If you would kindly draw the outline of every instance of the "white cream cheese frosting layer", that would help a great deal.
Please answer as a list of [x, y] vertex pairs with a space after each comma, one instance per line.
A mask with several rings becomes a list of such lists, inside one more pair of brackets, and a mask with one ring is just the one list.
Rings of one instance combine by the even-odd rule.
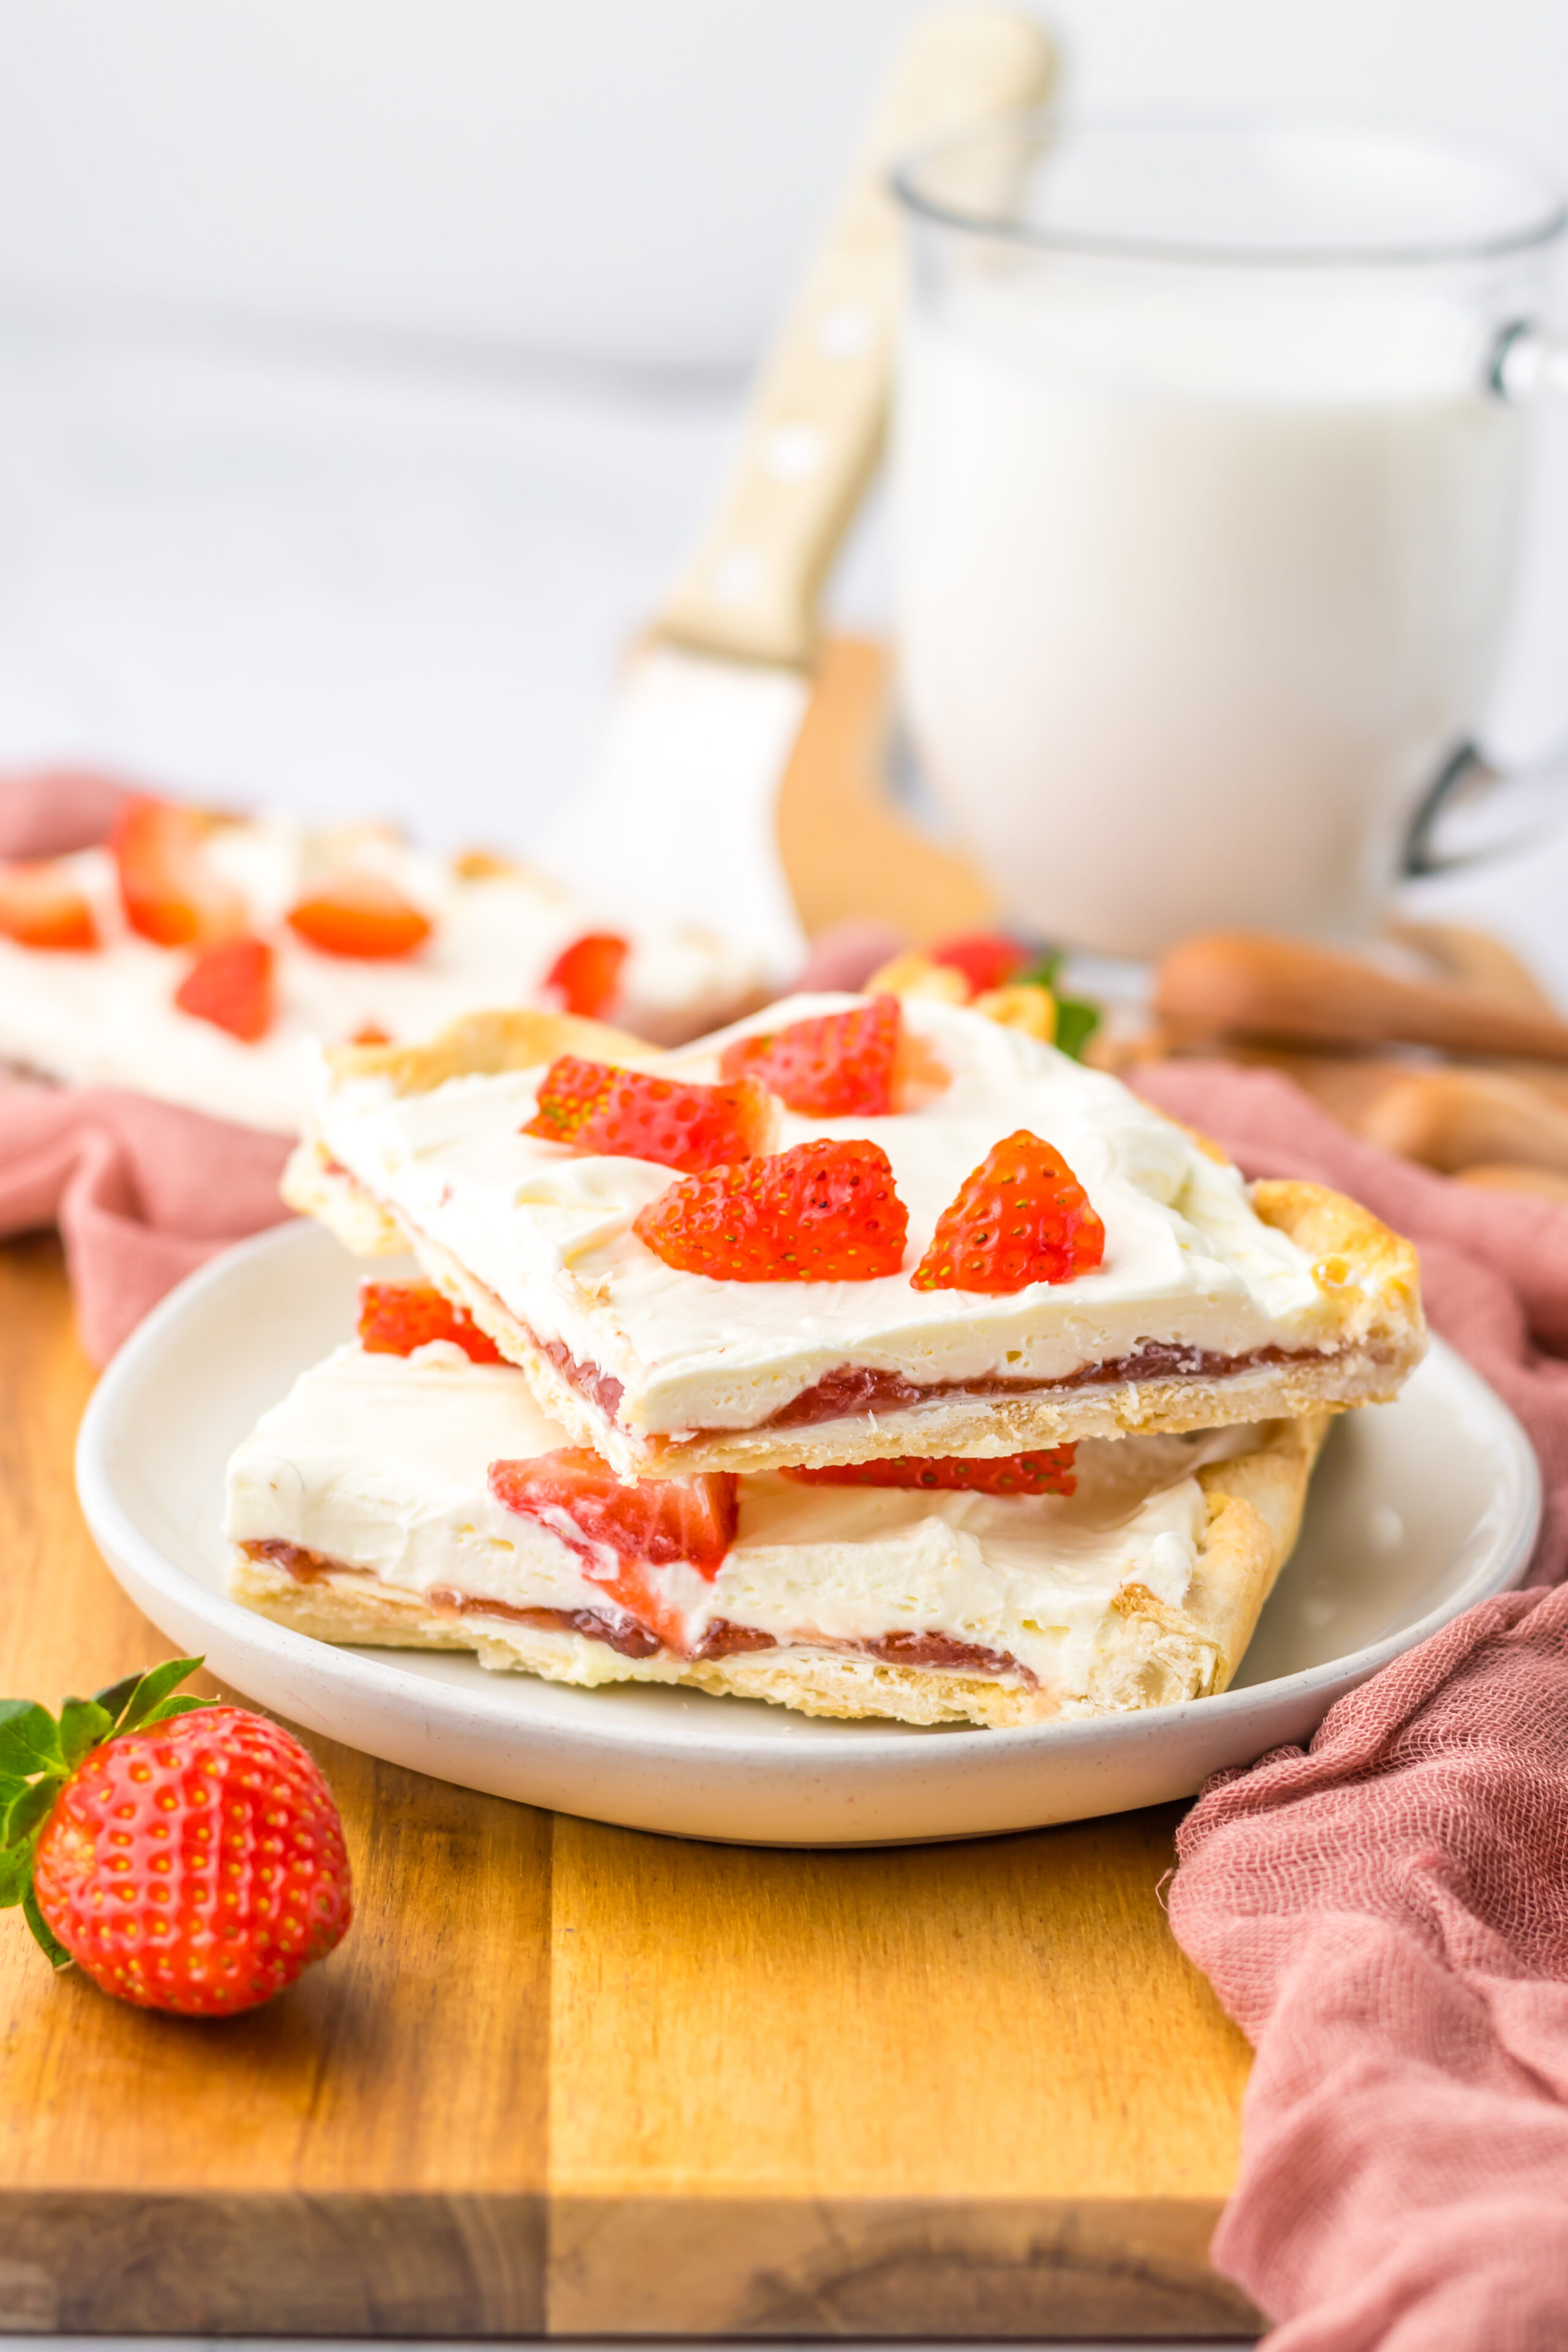
[[[1254, 1214], [1240, 1177], [1110, 1076], [1084, 1067], [1034, 1039], [963, 1009], [909, 998], [903, 1020], [951, 1074], [949, 1087], [921, 1108], [891, 1117], [826, 1121], [783, 1114], [777, 1149], [819, 1136], [871, 1138], [886, 1150], [910, 1222], [901, 1273], [864, 1283], [731, 1283], [668, 1269], [632, 1233], [635, 1214], [675, 1180], [668, 1169], [635, 1160], [581, 1155], [519, 1132], [533, 1111], [542, 1071], [463, 1076], [424, 1093], [398, 1097], [384, 1076], [321, 1078], [315, 1123], [327, 1152], [414, 1232], [436, 1243], [536, 1335], [622, 1383], [618, 1423], [639, 1436], [755, 1427], [841, 1366], [868, 1367], [925, 1385], [981, 1381], [1051, 1381], [1158, 1342], [1237, 1358], [1271, 1346], [1296, 1352], [1331, 1344], [1328, 1310], [1303, 1252]], [[1025, 1128], [1058, 1148], [1107, 1229], [1102, 1265], [1073, 1281], [1001, 1297], [914, 1289], [910, 1282], [943, 1210], [995, 1142]], [[727, 1040], [855, 1004], [857, 998], [835, 995], [792, 998], [687, 1049], [660, 1066], [711, 1081]]]
[[[1087, 1682], [1100, 1633], [1117, 1591], [1135, 1580], [1172, 1610], [1184, 1602], [1207, 1517], [1195, 1467], [1246, 1449], [1254, 1433], [1243, 1427], [1197, 1437], [1131, 1438], [1081, 1445], [1078, 1495], [1021, 1498], [802, 1485], [773, 1474], [741, 1480], [738, 1539], [710, 1582], [683, 1564], [644, 1571], [662, 1612], [691, 1652], [715, 1620], [771, 1634], [782, 1646], [879, 1642], [894, 1633], [938, 1635], [1016, 1660], [1046, 1685], [1070, 1697]], [[615, 1611], [569, 1546], [535, 1519], [507, 1510], [488, 1491], [489, 1463], [554, 1449], [563, 1433], [537, 1411], [522, 1375], [510, 1367], [476, 1366], [449, 1343], [434, 1343], [405, 1359], [344, 1347], [300, 1378], [289, 1397], [266, 1413], [229, 1463], [226, 1532], [234, 1543], [289, 1543], [416, 1596], [437, 1591], [518, 1609]]]
[[[278, 1014], [267, 1036], [253, 1045], [180, 1010], [172, 999], [191, 961], [188, 951], [161, 948], [130, 929], [122, 915], [110, 852], [91, 849], [64, 862], [92, 907], [101, 944], [95, 951], [37, 951], [0, 936], [0, 1056], [72, 1084], [120, 1086], [257, 1128], [295, 1134], [305, 1116], [304, 1041], [344, 1042], [369, 1024], [405, 1040], [489, 1006], [540, 1002], [544, 976], [563, 947], [595, 926], [584, 906], [547, 879], [518, 867], [471, 877], [373, 827], [310, 833], [285, 816], [217, 828], [207, 850], [214, 864], [245, 896], [253, 927], [275, 945]], [[760, 967], [714, 934], [686, 929], [634, 940], [616, 1016], [651, 1037], [689, 1036], [758, 994]], [[287, 927], [283, 917], [312, 884], [345, 864], [385, 874], [432, 922], [432, 935], [411, 958], [372, 961], [320, 954]]]

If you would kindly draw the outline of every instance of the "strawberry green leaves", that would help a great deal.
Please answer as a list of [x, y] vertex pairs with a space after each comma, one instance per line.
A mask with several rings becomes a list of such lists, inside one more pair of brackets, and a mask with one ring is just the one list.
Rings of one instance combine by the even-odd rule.
[[[216, 1703], [186, 1695], [172, 1698], [178, 1685], [203, 1664], [201, 1657], [167, 1660], [139, 1676], [111, 1726], [115, 1736]], [[123, 1684], [98, 1695], [99, 1705], [105, 1705], [125, 1688]]]
[[216, 1703], [177, 1694], [178, 1685], [203, 1664], [199, 1657], [168, 1660], [152, 1669], [127, 1676], [89, 1698], [67, 1697], [58, 1720], [37, 1703], [20, 1699], [0, 1700], [0, 1908], [20, 1906], [36, 1939], [56, 1969], [70, 1965], [70, 1956], [44, 1922], [33, 1891], [33, 1866], [38, 1835], [66, 1780], [92, 1749], [118, 1736]]
[[40, 1770], [64, 1770], [57, 1724], [45, 1708], [34, 1702], [20, 1700], [0, 1701], [0, 1779], [20, 1779]]
[[1055, 996], [1057, 1015], [1054, 1041], [1057, 1049], [1075, 1060], [1081, 1060], [1085, 1045], [1100, 1024], [1100, 1010], [1088, 1000], [1062, 995], [1056, 985], [1066, 958], [1058, 951], [1045, 951], [1032, 964], [1014, 974], [1014, 984], [1037, 986], [1050, 990]]

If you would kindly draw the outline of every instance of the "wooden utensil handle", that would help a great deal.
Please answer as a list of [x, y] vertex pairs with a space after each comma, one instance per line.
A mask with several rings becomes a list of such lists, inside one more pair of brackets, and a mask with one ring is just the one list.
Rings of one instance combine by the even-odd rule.
[[656, 634], [702, 652], [800, 667], [813, 656], [819, 586], [877, 461], [886, 417], [901, 284], [899, 219], [885, 181], [890, 163], [903, 152], [1039, 102], [1048, 92], [1055, 67], [1051, 47], [1040, 27], [1003, 6], [973, 5], [942, 9], [918, 26], [884, 93], [830, 231], [762, 370], [744, 424], [741, 448], [710, 526], [655, 619]]
[[1444, 1172], [1458, 1172], [1481, 1163], [1531, 1166], [1568, 1174], [1568, 1112], [1530, 1084], [1512, 1077], [1468, 1070], [1433, 1070], [1409, 1073], [1386, 1088], [1366, 1108], [1357, 1122], [1362, 1134], [1389, 1149]]
[[1453, 1052], [1526, 1056], [1568, 1062], [1568, 1024], [1551, 1014], [1446, 984], [1405, 980], [1361, 959], [1297, 940], [1239, 933], [1216, 933], [1188, 940], [1168, 952], [1157, 970], [1154, 1000], [1159, 1015], [1178, 1029], [1185, 1024], [1214, 1031], [1322, 1043], [1369, 1045], [1397, 1042], [1429, 1045]]

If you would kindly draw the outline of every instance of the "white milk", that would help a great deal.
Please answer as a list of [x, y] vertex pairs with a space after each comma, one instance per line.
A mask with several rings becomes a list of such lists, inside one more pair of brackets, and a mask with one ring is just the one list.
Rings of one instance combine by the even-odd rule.
[[1392, 877], [1410, 808], [1440, 761], [1479, 718], [1493, 674], [1513, 564], [1522, 415], [1486, 394], [1475, 314], [1403, 287], [1262, 283], [1240, 272], [1178, 285], [1152, 272], [1128, 283], [1038, 266], [952, 283], [909, 327], [898, 428], [899, 630], [905, 709], [928, 780], [1016, 915], [1050, 938], [1111, 953], [1149, 955], [1193, 929], [1245, 925], [1352, 937], [1369, 925]]

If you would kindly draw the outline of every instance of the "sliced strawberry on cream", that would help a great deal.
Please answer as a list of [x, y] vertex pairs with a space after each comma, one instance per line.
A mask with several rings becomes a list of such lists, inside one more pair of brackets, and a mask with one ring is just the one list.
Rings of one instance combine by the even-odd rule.
[[1029, 965], [1030, 951], [1012, 936], [1000, 932], [963, 934], [943, 941], [929, 950], [930, 961], [962, 973], [975, 995], [1005, 987]]
[[274, 1018], [276, 999], [273, 948], [265, 941], [243, 936], [205, 948], [174, 993], [174, 1002], [180, 1011], [216, 1026], [243, 1042], [253, 1045], [266, 1036]]
[[794, 1112], [820, 1118], [885, 1116], [894, 1108], [894, 1084], [901, 1026], [899, 999], [883, 993], [847, 1012], [812, 1017], [767, 1034], [740, 1037], [726, 1048], [720, 1062], [724, 1077], [759, 1079]]
[[7, 863], [0, 866], [0, 934], [24, 947], [50, 951], [90, 951], [100, 946], [100, 933], [89, 898], [71, 878], [71, 868], [63, 861]]
[[1105, 1228], [1060, 1151], [1026, 1130], [1019, 1130], [993, 1147], [939, 1218], [931, 1243], [910, 1279], [919, 1290], [952, 1289], [990, 1295], [1011, 1294], [1038, 1283], [1065, 1284], [1100, 1265], [1105, 1252]]
[[544, 976], [544, 988], [564, 1012], [588, 1018], [596, 1018], [609, 1012], [620, 988], [624, 969], [631, 951], [630, 942], [619, 934], [595, 931], [577, 938], [562, 950]]
[[609, 1580], [624, 1562], [657, 1566], [680, 1560], [711, 1580], [733, 1541], [738, 1521], [737, 1480], [727, 1474], [710, 1474], [688, 1480], [623, 1483], [593, 1451], [566, 1448], [520, 1460], [497, 1460], [488, 1466], [489, 1489], [507, 1508], [534, 1517], [558, 1534], [588, 1565], [588, 1571]]
[[209, 946], [245, 932], [251, 919], [243, 896], [223, 875], [207, 853], [214, 820], [188, 805], [138, 796], [124, 803], [110, 844], [117, 866], [120, 895], [128, 924], [143, 937], [163, 947]]
[[766, 1091], [753, 1079], [713, 1087], [568, 1055], [552, 1062], [541, 1083], [536, 1110], [521, 1131], [583, 1153], [637, 1159], [693, 1173], [751, 1158], [766, 1150], [774, 1124]]
[[431, 936], [431, 919], [388, 877], [374, 871], [350, 869], [331, 875], [289, 908], [287, 921], [298, 936], [319, 952], [345, 959], [374, 961], [401, 960], [416, 954]]
[[670, 1268], [723, 1282], [868, 1283], [899, 1270], [909, 1223], [885, 1152], [874, 1142], [820, 1139], [775, 1155], [722, 1167], [672, 1186], [638, 1213], [634, 1229], [643, 1244]]
[[418, 1348], [440, 1341], [457, 1345], [473, 1362], [495, 1364], [503, 1360], [491, 1341], [462, 1307], [453, 1305], [431, 1284], [365, 1280], [361, 1283], [357, 1329], [360, 1346], [367, 1352], [409, 1356]]

